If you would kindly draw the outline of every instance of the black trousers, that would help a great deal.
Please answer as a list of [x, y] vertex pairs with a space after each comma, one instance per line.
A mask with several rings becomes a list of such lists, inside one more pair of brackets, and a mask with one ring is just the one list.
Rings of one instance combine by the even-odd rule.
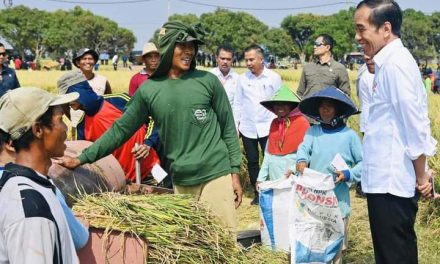
[[265, 150], [268, 137], [264, 137], [255, 139], [245, 137], [245, 136], [241, 135], [244, 149], [246, 158], [248, 163], [247, 163], [250, 180], [256, 194], [257, 194], [256, 187], [256, 180], [257, 180], [260, 168], [259, 163], [259, 151], [258, 146], [259, 144], [261, 149], [264, 156], [264, 150]]
[[418, 264], [417, 239], [414, 228], [415, 219], [418, 208], [418, 198], [404, 198], [388, 194], [367, 194], [367, 198], [370, 226], [374, 248], [375, 260], [376, 264]]

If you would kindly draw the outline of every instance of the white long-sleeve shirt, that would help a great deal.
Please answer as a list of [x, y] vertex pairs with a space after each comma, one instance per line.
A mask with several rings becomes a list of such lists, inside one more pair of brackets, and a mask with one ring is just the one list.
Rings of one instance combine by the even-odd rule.
[[435, 155], [437, 142], [431, 136], [430, 122], [428, 118], [427, 95], [422, 82], [416, 62], [410, 53], [403, 45], [400, 39], [396, 39], [387, 45], [374, 56], [375, 68], [375, 74], [364, 141], [364, 155], [362, 182], [363, 191], [367, 193], [389, 193], [397, 196], [409, 198], [415, 196], [416, 176], [412, 161], [416, 159], [421, 155], [431, 156]]
[[363, 64], [359, 69], [356, 81], [357, 93], [360, 103], [360, 108], [361, 112], [359, 126], [360, 124], [360, 132], [365, 132], [368, 117], [369, 105], [374, 78], [374, 74], [370, 73], [367, 68], [366, 64]]
[[227, 94], [233, 112], [236, 128], [238, 127], [237, 112], [240, 109], [236, 102], [237, 98], [237, 96], [236, 96], [239, 84], [239, 75], [232, 69], [231, 68], [229, 72], [225, 77], [218, 67], [214, 68], [210, 71], [210, 72], [217, 76], [220, 81], [222, 84]]
[[275, 72], [266, 68], [263, 71], [258, 77], [248, 71], [240, 76], [239, 81], [240, 85], [238, 90], [236, 103], [239, 107], [237, 117], [239, 123], [238, 128], [239, 132], [246, 137], [255, 139], [268, 136], [271, 122], [276, 116], [261, 105], [260, 102], [271, 98], [274, 94], [281, 86], [282, 82], [280, 76]]

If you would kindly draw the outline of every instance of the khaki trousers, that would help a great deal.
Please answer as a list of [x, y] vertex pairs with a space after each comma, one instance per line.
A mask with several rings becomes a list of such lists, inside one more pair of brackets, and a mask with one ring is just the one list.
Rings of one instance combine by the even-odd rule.
[[189, 194], [194, 195], [197, 200], [207, 205], [219, 219], [221, 224], [232, 231], [234, 233], [236, 232], [237, 224], [235, 206], [235, 195], [232, 186], [232, 178], [231, 173], [213, 180], [198, 185], [188, 186], [184, 186], [174, 185], [174, 192], [177, 194]]

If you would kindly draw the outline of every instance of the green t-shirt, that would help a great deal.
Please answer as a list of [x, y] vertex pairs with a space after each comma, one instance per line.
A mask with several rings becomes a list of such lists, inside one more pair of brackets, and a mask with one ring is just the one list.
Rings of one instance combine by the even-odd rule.
[[150, 80], [142, 85], [128, 104], [123, 116], [113, 124], [109, 130], [79, 156], [81, 163], [89, 163], [97, 160], [109, 154], [131, 136], [144, 122], [146, 116], [151, 115], [158, 129], [161, 142], [164, 147], [165, 153], [171, 164], [170, 168], [174, 184], [187, 186], [203, 183], [229, 173], [238, 173], [241, 161], [241, 155], [237, 133], [234, 123], [232, 112], [225, 90], [217, 78], [209, 72], [196, 70], [185, 73], [180, 79], [169, 79], [165, 77]]
[[432, 82], [430, 78], [431, 77], [426, 77], [428, 78], [425, 78], [424, 82], [425, 88], [427, 92], [431, 91], [432, 86]]

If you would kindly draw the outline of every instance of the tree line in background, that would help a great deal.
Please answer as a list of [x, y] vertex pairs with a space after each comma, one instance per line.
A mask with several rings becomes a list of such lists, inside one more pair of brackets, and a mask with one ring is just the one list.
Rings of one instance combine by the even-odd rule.
[[8, 8], [0, 10], [0, 35], [13, 46], [15, 51], [19, 54], [24, 57], [25, 51], [30, 49], [37, 59], [46, 53], [55, 58], [69, 52], [73, 52], [83, 47], [87, 47], [100, 51], [106, 50], [111, 53], [120, 50], [132, 50], [135, 42], [136, 38], [130, 30], [119, 27], [117, 23], [107, 18], [93, 14], [92, 12], [85, 10], [78, 6], [73, 9], [68, 11], [62, 10], [51, 12], [29, 8], [22, 5], [12, 8]]
[[[198, 16], [194, 14], [173, 14], [168, 20], [180, 20], [189, 24], [200, 24], [207, 33], [203, 49], [209, 53], [213, 53], [219, 44], [228, 43], [235, 49], [240, 52], [251, 43], [257, 43], [265, 47], [270, 53], [280, 57], [296, 57], [304, 60], [310, 57], [313, 52], [313, 41], [319, 34], [324, 33], [332, 35], [337, 42], [333, 52], [336, 58], [341, 58], [348, 52], [357, 51], [359, 47], [354, 39], [355, 29], [352, 20], [355, 8], [350, 8], [331, 15], [318, 15], [307, 13], [295, 15], [290, 15], [284, 18], [279, 28], [271, 28], [250, 14], [243, 12], [237, 12], [221, 9]], [[52, 58], [82, 47], [88, 47], [100, 51], [106, 50], [111, 53], [118, 51], [128, 52], [132, 50], [136, 39], [130, 30], [119, 27], [117, 23], [107, 18], [96, 15], [78, 6], [69, 11], [59, 10], [51, 12], [21, 6], [0, 10], [0, 34], [18, 51], [23, 54], [25, 50], [30, 50], [38, 57], [47, 52]], [[416, 58], [423, 62], [437, 58], [440, 51], [440, 12], [435, 12], [429, 15], [410, 9], [403, 11], [404, 19], [402, 30], [402, 40]], [[151, 39], [157, 43], [159, 28]]]
[[[361, 49], [354, 39], [355, 31], [353, 20], [355, 8], [346, 9], [331, 15], [319, 15], [307, 13], [303, 13], [296, 15], [289, 15], [283, 19], [279, 28], [270, 28], [253, 16], [244, 12], [234, 12], [219, 8], [215, 12], [202, 14], [199, 18], [195, 14], [176, 15], [170, 16], [169, 20], [179, 20], [191, 24], [199, 23], [208, 32], [205, 49], [209, 52], [214, 52], [218, 44], [229, 43], [236, 51], [241, 51], [251, 43], [257, 43], [266, 47], [269, 52], [280, 57], [290, 56], [299, 58], [303, 61], [313, 55], [313, 42], [319, 34], [326, 33], [331, 35], [337, 42], [332, 52], [336, 58], [341, 58], [347, 53]], [[419, 61], [425, 61], [437, 58], [440, 51], [440, 11], [427, 15], [422, 12], [408, 9], [403, 11], [404, 21], [402, 28], [402, 40]], [[159, 29], [152, 40], [157, 41]]]

